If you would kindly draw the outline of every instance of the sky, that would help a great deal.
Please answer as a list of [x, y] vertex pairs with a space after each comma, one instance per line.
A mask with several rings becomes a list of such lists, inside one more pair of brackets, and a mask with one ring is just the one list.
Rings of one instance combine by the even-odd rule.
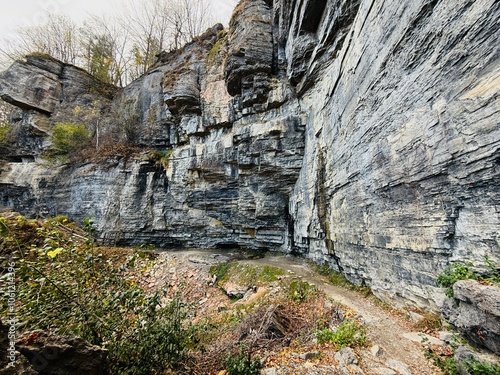
[[[121, 6], [122, 0], [0, 0], [0, 36], [5, 36], [15, 31], [20, 26], [28, 26], [40, 23], [45, 12], [61, 13], [70, 17], [77, 22], [81, 22], [90, 14], [100, 15], [109, 14]], [[216, 22], [220, 22], [227, 25], [232, 11], [238, 0], [208, 0], [212, 5], [213, 14]], [[140, 4], [142, 0], [132, 0]]]

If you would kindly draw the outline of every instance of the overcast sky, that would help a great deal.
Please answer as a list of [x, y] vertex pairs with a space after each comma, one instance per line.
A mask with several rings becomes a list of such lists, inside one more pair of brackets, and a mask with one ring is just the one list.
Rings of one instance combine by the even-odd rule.
[[[64, 14], [79, 22], [83, 21], [89, 14], [106, 14], [114, 11], [119, 7], [123, 0], [0, 0], [0, 37], [15, 31], [18, 26], [22, 26], [33, 25], [39, 23], [45, 11], [49, 11]], [[209, 0], [212, 4], [213, 14], [216, 22], [228, 23], [232, 11], [238, 0]], [[141, 3], [141, 0], [132, 0]]]

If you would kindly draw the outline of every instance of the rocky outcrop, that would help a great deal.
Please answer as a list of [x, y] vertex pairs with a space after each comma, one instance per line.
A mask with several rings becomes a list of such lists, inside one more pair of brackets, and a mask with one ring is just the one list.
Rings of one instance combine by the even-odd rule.
[[[82, 106], [83, 71], [40, 57], [16, 64], [0, 77], [0, 95], [21, 108], [16, 116], [18, 129], [43, 129], [30, 139], [21, 134], [24, 156], [32, 146], [34, 158], [11, 157], [0, 173], [0, 202], [29, 215], [65, 214], [81, 221], [86, 215], [96, 222], [102, 240], [122, 244], [154, 243], [158, 246], [243, 247], [285, 251], [327, 263], [356, 283], [369, 285], [377, 296], [386, 300], [436, 310], [445, 296], [435, 285], [436, 276], [451, 262], [467, 259], [480, 265], [486, 255], [495, 262], [499, 260], [500, 150], [499, 103], [498, 30], [499, 4], [493, 0], [428, 1], [306, 0], [242, 1], [237, 7], [227, 34], [218, 25], [182, 50], [160, 54], [158, 63], [145, 75], [114, 94], [111, 103], [102, 90], [97, 97], [87, 96], [86, 103], [98, 101], [101, 131], [115, 127], [145, 150], [129, 158], [117, 156], [100, 163], [54, 168], [34, 161], [44, 148], [50, 147], [46, 134], [54, 122], [67, 118], [75, 121], [73, 108]], [[20, 77], [25, 75], [37, 84], [39, 95]], [[98, 126], [82, 113], [79, 118], [94, 127]]]
[[[146, 150], [133, 158], [115, 157], [98, 164], [91, 163], [74, 168], [50, 168], [38, 163], [11, 163], [6, 166], [1, 178], [0, 201], [30, 215], [54, 215], [63, 213], [80, 222], [89, 216], [97, 225], [102, 241], [107, 243], [135, 245], [146, 243], [162, 247], [243, 247], [285, 251], [287, 242], [289, 221], [288, 200], [300, 171], [304, 145], [303, 138], [305, 116], [296, 101], [287, 102], [287, 109], [280, 108], [291, 94], [285, 81], [269, 80], [266, 89], [271, 99], [260, 103], [261, 113], [254, 114], [242, 107], [240, 96], [233, 98], [227, 92], [222, 67], [228, 47], [223, 41], [221, 26], [216, 26], [194, 42], [175, 52], [161, 55], [158, 63], [150, 72], [117, 93], [111, 105], [111, 117], [101, 119], [101, 131], [119, 125], [143, 147], [157, 149], [156, 154]], [[219, 48], [212, 51], [218, 41]]]
[[477, 346], [483, 346], [500, 355], [500, 287], [496, 286], [483, 285], [474, 280], [462, 280], [457, 282], [453, 286], [454, 298], [448, 299], [442, 308], [442, 312], [449, 322], [455, 327], [469, 340]]
[[26, 332], [17, 339], [16, 345], [21, 355], [28, 359], [32, 366], [39, 374], [50, 375], [67, 374], [84, 375], [88, 374], [103, 375], [108, 374], [107, 350], [101, 348], [90, 344], [79, 337], [61, 336], [40, 331]]
[[273, 29], [271, 21], [272, 13], [268, 4], [263, 0], [245, 0], [240, 2], [235, 10], [231, 20], [228, 38], [229, 48], [224, 71], [228, 93], [233, 96], [240, 96], [241, 104], [245, 114], [252, 113], [256, 110], [261, 111], [266, 109], [267, 95], [270, 90], [268, 81], [273, 67], [273, 38], [272, 33]]
[[[0, 330], [1, 336], [0, 347], [2, 354], [0, 361], [0, 375], [14, 375], [18, 374], [31, 375], [41, 374], [46, 375], [72, 374], [79, 375], [89, 374], [104, 375], [108, 373], [107, 350], [91, 345], [79, 337], [61, 336], [47, 333], [43, 331], [26, 332], [11, 343], [8, 338], [9, 329], [0, 322]], [[15, 346], [15, 350], [11, 350], [11, 346]]]
[[14, 334], [9, 332], [10, 330], [10, 325], [8, 326], [4, 325], [2, 321], [0, 321], [0, 351], [2, 354], [0, 358], [0, 375], [37, 375], [38, 373], [31, 365], [27, 359], [16, 350], [14, 339], [15, 340]]
[[8, 152], [0, 152], [8, 159], [16, 161], [32, 161], [39, 156], [47, 147], [47, 138], [52, 132], [54, 125], [59, 122], [88, 123], [91, 130], [95, 132], [95, 122], [100, 115], [109, 112], [110, 99], [116, 91], [114, 87], [100, 82], [93, 78], [90, 74], [79, 68], [61, 62], [43, 54], [27, 55], [23, 61], [17, 61], [5, 72], [0, 73], [0, 98], [20, 108], [11, 115], [11, 121], [16, 127], [17, 134], [16, 141], [8, 146]]

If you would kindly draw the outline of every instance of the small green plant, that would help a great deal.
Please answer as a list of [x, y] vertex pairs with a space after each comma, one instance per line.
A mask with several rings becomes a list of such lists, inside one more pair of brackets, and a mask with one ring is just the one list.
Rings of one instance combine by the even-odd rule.
[[0, 147], [4, 147], [5, 146], [9, 143], [13, 129], [12, 125], [9, 124], [0, 120]]
[[218, 281], [224, 280], [227, 277], [229, 268], [229, 263], [225, 262], [221, 263], [219, 263], [214, 265], [210, 267], [209, 275], [213, 277], [215, 274]]
[[329, 328], [324, 328], [320, 330], [316, 331], [316, 337], [319, 343], [334, 343], [338, 348], [351, 347], [365, 345], [367, 341], [365, 328], [355, 321], [351, 320], [346, 320], [339, 325], [335, 331]]
[[472, 271], [473, 264], [469, 262], [465, 263], [454, 263], [437, 278], [436, 283], [439, 286], [447, 288], [445, 294], [449, 297], [454, 297], [453, 286], [457, 281], [462, 280], [470, 279], [500, 284], [500, 266], [487, 257], [485, 259], [487, 271], [482, 274]]
[[86, 245], [91, 247], [92, 249], [93, 247], [95, 242], [93, 236], [97, 233], [97, 229], [95, 228], [95, 224], [90, 218], [86, 217], [85, 217], [83, 221], [83, 224], [85, 232], [87, 232], [88, 235], [86, 241]]
[[207, 58], [208, 61], [213, 61], [225, 47], [227, 44], [227, 30], [221, 30], [218, 34], [218, 39], [208, 53]]
[[457, 367], [457, 362], [451, 357], [440, 356], [435, 353], [430, 349], [428, 349], [425, 356], [433, 361], [434, 365], [438, 367], [443, 371], [443, 375], [459, 375]]
[[485, 258], [485, 262], [487, 270], [487, 274], [485, 278], [487, 282], [488, 281], [496, 284], [500, 284], [500, 264], [496, 263], [487, 256]]
[[293, 280], [290, 284], [288, 288], [287, 297], [292, 300], [298, 302], [302, 302], [308, 299], [310, 294], [318, 292], [316, 288], [308, 283], [301, 280]]
[[76, 124], [67, 122], [65, 123], [56, 123], [53, 129], [52, 141], [55, 148], [63, 154], [70, 154], [78, 150], [87, 145], [91, 138], [91, 134], [84, 124]]
[[258, 375], [261, 367], [261, 363], [259, 358], [252, 359], [250, 353], [245, 346], [241, 346], [239, 355], [229, 355], [225, 361], [225, 367], [227, 371], [228, 375]]
[[328, 278], [329, 282], [333, 285], [340, 286], [348, 289], [357, 291], [367, 296], [371, 294], [371, 290], [368, 286], [364, 285], [356, 285], [352, 283], [342, 274], [331, 269], [328, 263], [324, 263], [324, 264], [320, 266], [316, 266], [316, 270], [319, 274]]
[[500, 374], [500, 365], [492, 363], [486, 362], [482, 362], [475, 360], [469, 360], [460, 365], [463, 368], [471, 375], [496, 375]]
[[281, 276], [285, 274], [284, 270], [277, 267], [270, 266], [266, 265], [267, 266], [264, 266], [260, 272], [257, 277], [258, 281], [263, 282], [272, 282], [278, 280], [279, 276]]
[[169, 164], [171, 155], [174, 151], [173, 149], [170, 149], [162, 151], [156, 150], [149, 153], [150, 157], [154, 160], [156, 165], [163, 167], [163, 169], [167, 169]]
[[435, 352], [430, 348], [428, 348], [425, 354], [426, 357], [432, 360], [434, 364], [442, 370], [444, 375], [458, 375], [462, 373], [466, 373], [470, 375], [495, 375], [500, 374], [500, 365], [488, 362], [483, 362], [473, 359], [462, 362], [457, 362], [453, 357], [440, 355]]

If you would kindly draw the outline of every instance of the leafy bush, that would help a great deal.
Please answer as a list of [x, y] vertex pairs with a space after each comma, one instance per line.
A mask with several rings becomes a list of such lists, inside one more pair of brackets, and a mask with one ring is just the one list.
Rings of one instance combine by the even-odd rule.
[[424, 355], [434, 361], [434, 364], [442, 370], [444, 375], [458, 375], [464, 373], [471, 375], [495, 375], [500, 374], [500, 366], [497, 364], [487, 362], [483, 362], [473, 359], [462, 362], [457, 362], [453, 357], [443, 356], [435, 352], [429, 347]]
[[[139, 274], [147, 261], [138, 253], [130, 254], [122, 264], [119, 256], [105, 255], [95, 248], [92, 239], [83, 231], [78, 229], [62, 217], [49, 220], [28, 220], [19, 215], [18, 217], [0, 219], [0, 249], [2, 254], [16, 263], [16, 276], [17, 300], [16, 313], [23, 330], [41, 329], [64, 335], [77, 335], [93, 344], [108, 347], [111, 371], [117, 374], [159, 374], [164, 368], [178, 369], [181, 365], [192, 337], [192, 327], [186, 318], [188, 310], [176, 294], [164, 303], [157, 293], [148, 297], [130, 274]], [[5, 300], [0, 307], [0, 316], [7, 317], [9, 313]], [[92, 223], [89, 219], [86, 224], [87, 232], [92, 232]]]
[[457, 263], [451, 264], [449, 268], [442, 274], [438, 276], [436, 283], [439, 286], [447, 288], [445, 294], [449, 297], [453, 297], [453, 286], [457, 281], [462, 280], [470, 279], [490, 282], [493, 283], [500, 283], [500, 266], [488, 258], [486, 256], [485, 261], [487, 270], [484, 274], [480, 274], [472, 270], [473, 264], [471, 263]]
[[500, 264], [495, 262], [487, 257], [485, 257], [485, 260], [487, 271], [486, 275], [483, 276], [483, 279], [492, 283], [499, 284], [500, 284]]
[[166, 306], [162, 306], [160, 295], [156, 294], [146, 300], [144, 314], [141, 320], [137, 320], [131, 329], [123, 337], [110, 343], [109, 347], [113, 361], [110, 366], [113, 373], [120, 374], [150, 374], [151, 372], [159, 374], [167, 368], [178, 371], [186, 358], [193, 331], [185, 328], [184, 322], [187, 317], [187, 310], [177, 294]]
[[299, 302], [306, 301], [311, 293], [316, 293], [317, 289], [313, 286], [308, 283], [301, 280], [295, 280], [290, 283], [288, 288], [287, 297], [292, 300]]
[[487, 362], [482, 362], [474, 360], [470, 360], [460, 365], [471, 375], [496, 375], [500, 374], [500, 365], [495, 364]]
[[260, 359], [256, 358], [252, 360], [249, 352], [243, 347], [242, 347], [238, 355], [229, 355], [225, 362], [225, 367], [229, 375], [258, 375], [261, 364]]
[[162, 167], [166, 170], [168, 167], [170, 161], [170, 157], [172, 154], [174, 150], [172, 149], [167, 149], [169, 150], [162, 151], [154, 150], [156, 151], [151, 151], [149, 154], [152, 159], [157, 163], [155, 164]]
[[338, 348], [351, 347], [367, 344], [365, 328], [361, 326], [355, 321], [351, 320], [346, 320], [339, 325], [335, 330], [328, 328], [316, 331], [316, 337], [319, 343], [334, 343]]
[[91, 134], [84, 124], [64, 123], [56, 123], [53, 130], [52, 140], [54, 147], [64, 154], [70, 154], [87, 145], [91, 138]]

